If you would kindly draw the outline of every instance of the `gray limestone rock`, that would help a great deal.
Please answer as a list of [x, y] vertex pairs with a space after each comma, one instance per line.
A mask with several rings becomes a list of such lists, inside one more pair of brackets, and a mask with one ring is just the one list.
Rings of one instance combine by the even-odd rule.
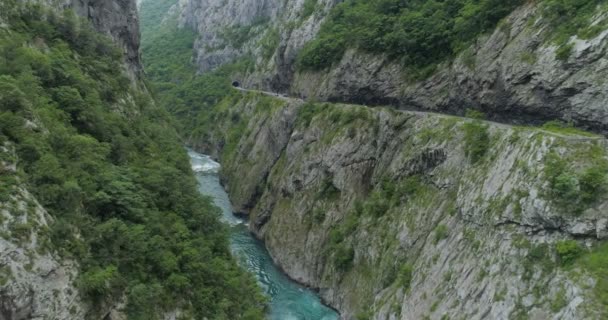
[[[306, 285], [316, 288], [327, 302], [340, 311], [343, 319], [351, 319], [368, 308], [374, 320], [439, 318], [445, 314], [462, 316], [468, 319], [509, 319], [527, 313], [539, 319], [577, 319], [595, 316], [587, 313], [593, 300], [593, 279], [583, 274], [575, 280], [558, 267], [554, 244], [564, 239], [581, 238], [591, 242], [607, 232], [605, 210], [587, 210], [581, 217], [566, 211], [550, 195], [542, 169], [548, 154], [555, 151], [567, 158], [583, 152], [589, 145], [604, 146], [602, 138], [560, 135], [533, 128], [517, 128], [486, 121], [493, 146], [479, 164], [471, 163], [465, 152], [464, 126], [471, 120], [447, 116], [360, 106], [321, 104], [307, 125], [297, 118], [302, 105], [298, 100], [276, 101], [272, 111], [255, 108], [262, 98], [259, 93], [248, 93], [231, 108], [247, 122], [247, 129], [228, 154], [224, 151], [225, 132], [230, 132], [231, 122], [227, 120], [204, 137], [190, 137], [199, 150], [216, 155], [223, 164], [223, 180], [237, 209], [250, 215], [250, 229], [265, 242], [275, 262], [293, 278]], [[336, 268], [334, 255], [340, 247], [353, 249], [352, 267], [346, 271]], [[406, 262], [412, 265], [411, 288], [404, 293], [398, 272]], [[374, 202], [374, 197], [383, 194], [387, 181], [400, 190], [395, 197]], [[540, 297], [534, 292], [537, 287], [548, 288]], [[373, 210], [384, 203], [392, 203], [377, 213]], [[412, 184], [415, 191], [399, 188]], [[586, 167], [585, 159], [581, 159], [577, 166]], [[339, 237], [334, 230], [343, 230]], [[606, 204], [605, 198], [598, 207]]]

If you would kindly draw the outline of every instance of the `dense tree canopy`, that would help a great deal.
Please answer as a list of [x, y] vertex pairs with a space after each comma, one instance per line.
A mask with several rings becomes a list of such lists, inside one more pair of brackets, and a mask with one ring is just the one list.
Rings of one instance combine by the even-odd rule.
[[[105, 37], [100, 35], [70, 12], [59, 14], [36, 5], [19, 5], [4, 1], [0, 18], [10, 26], [0, 30], [0, 145], [15, 145], [19, 159], [20, 177], [54, 218], [52, 225], [42, 236], [50, 240], [49, 250], [79, 260], [82, 270], [78, 283], [86, 297], [94, 304], [128, 297], [127, 312], [130, 319], [157, 319], [163, 313], [178, 308], [196, 319], [262, 319], [265, 300], [251, 276], [239, 268], [229, 252], [227, 232], [219, 220], [218, 210], [198, 194], [187, 156], [168, 120], [167, 113], [153, 103], [147, 94], [135, 89], [123, 72], [121, 52]], [[8, 199], [17, 190], [3, 187], [0, 191], [2, 199]], [[6, 186], [7, 175], [0, 172], [0, 185]]]

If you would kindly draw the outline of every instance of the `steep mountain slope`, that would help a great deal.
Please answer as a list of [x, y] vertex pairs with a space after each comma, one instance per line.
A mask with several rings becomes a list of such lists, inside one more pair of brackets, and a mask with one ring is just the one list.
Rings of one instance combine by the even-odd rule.
[[[137, 31], [130, 16], [134, 11], [120, 11], [134, 6], [130, 1], [97, 1], [85, 6], [90, 23], [68, 10], [35, 2], [1, 1], [0, 6], [0, 319], [158, 319], [193, 318], [232, 319], [237, 318], [262, 319], [265, 301], [251, 276], [239, 268], [228, 250], [227, 232], [220, 223], [218, 209], [199, 196], [186, 153], [170, 123], [167, 113], [155, 105], [139, 79]], [[123, 48], [115, 46], [111, 39], [99, 33], [95, 27], [114, 36]]]
[[[138, 14], [135, 1], [131, 0], [107, 0], [103, 1], [83, 0], [37, 0], [33, 3], [42, 3], [46, 6], [52, 7], [61, 10], [69, 9], [82, 18], [89, 21], [96, 31], [110, 36], [115, 44], [122, 49], [124, 58], [129, 76], [133, 79], [140, 77], [142, 68], [140, 59], [139, 44], [139, 23]], [[11, 6], [19, 1], [7, 0], [5, 6]]]
[[606, 316], [606, 246], [602, 244], [608, 235], [607, 196], [608, 142], [603, 138], [576, 131], [507, 126], [483, 121], [432, 114], [400, 112], [384, 108], [370, 109], [362, 106], [303, 103], [299, 100], [272, 98], [259, 93], [236, 94], [199, 116], [199, 125], [208, 129], [202, 135], [191, 137], [191, 145], [209, 154], [215, 154], [223, 162], [223, 177], [236, 209], [251, 216], [250, 227], [266, 244], [276, 262], [294, 279], [319, 289], [322, 296], [347, 319], [598, 319]]
[[[433, 110], [462, 115], [469, 108], [475, 108], [502, 122], [537, 123], [558, 119], [599, 132], [607, 132], [608, 125], [607, 98], [605, 94], [607, 19], [605, 2], [595, 0], [572, 1], [550, 0], [529, 2], [519, 1], [479, 1], [477, 7], [469, 1], [449, 2], [461, 11], [454, 12], [447, 2], [414, 2], [413, 9], [403, 8], [405, 2], [394, 0], [360, 1], [350, 0], [336, 6], [341, 1], [225, 1], [190, 0], [181, 2], [174, 10], [181, 12], [180, 23], [197, 31], [199, 35], [195, 45], [195, 59], [201, 73], [243, 57], [252, 57], [256, 65], [240, 79], [246, 87], [285, 92], [293, 96], [315, 97], [321, 100], [373, 104], [389, 104], [397, 108]], [[444, 11], [447, 17], [436, 17]], [[413, 11], [416, 17], [406, 16]]]
[[141, 66], [139, 47], [139, 20], [135, 1], [131, 0], [117, 0], [105, 1], [83, 0], [64, 0], [68, 5], [66, 6], [73, 10], [80, 16], [89, 20], [97, 31], [111, 36], [117, 46], [123, 49], [123, 56], [129, 68], [130, 75], [140, 76]]

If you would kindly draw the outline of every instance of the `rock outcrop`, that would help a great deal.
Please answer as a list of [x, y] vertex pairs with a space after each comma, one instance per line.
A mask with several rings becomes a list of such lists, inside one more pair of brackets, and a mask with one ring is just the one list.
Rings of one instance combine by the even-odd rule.
[[[306, 104], [299, 100], [271, 98], [259, 93], [249, 93], [238, 101], [232, 101], [210, 111], [214, 124], [204, 137], [191, 137], [192, 144], [201, 151], [218, 156], [223, 166], [223, 178], [237, 210], [250, 214], [250, 228], [267, 246], [276, 263], [294, 279], [319, 290], [325, 300], [340, 311], [343, 319], [354, 319], [358, 316], [371, 319], [443, 319], [447, 316], [466, 319], [507, 319], [525, 315], [537, 319], [575, 319], [600, 317], [594, 289], [597, 279], [580, 267], [562, 269], [556, 245], [568, 239], [576, 239], [582, 248], [607, 237], [608, 200], [603, 192], [593, 203], [572, 206], [564, 203], [552, 185], [555, 161], [564, 161], [574, 177], [607, 160], [607, 141], [601, 137], [548, 131], [529, 127], [513, 127], [497, 123], [439, 115], [350, 105]], [[230, 115], [239, 114], [238, 122]]]
[[122, 48], [125, 55], [125, 59], [132, 78], [141, 76], [142, 68], [139, 49], [140, 42], [139, 23], [136, 0], [69, 0], [70, 6], [74, 9], [76, 13], [92, 22], [95, 28], [100, 32], [110, 35], [118, 46]]
[[[603, 133], [608, 133], [608, 98], [603, 80], [608, 72], [606, 55], [608, 29], [589, 39], [571, 38], [572, 54], [565, 60], [556, 58], [558, 47], [550, 41], [552, 28], [545, 24], [541, 12], [542, 2], [529, 2], [517, 9], [501, 23], [495, 31], [480, 38], [454, 60], [439, 66], [433, 75], [423, 80], [412, 80], [406, 67], [385, 57], [352, 50], [348, 51], [341, 60], [329, 69], [318, 72], [299, 72], [296, 66], [297, 53], [309, 41], [314, 39], [329, 10], [339, 2], [334, 0], [312, 1], [289, 0], [243, 1], [184, 0], [179, 3], [181, 24], [197, 30], [199, 34], [194, 53], [200, 72], [207, 72], [218, 66], [241, 58], [254, 57], [256, 67], [244, 77], [243, 82], [246, 87], [329, 101], [392, 106], [403, 109], [435, 110], [444, 113], [462, 115], [468, 107], [485, 111], [494, 119], [502, 122], [535, 124], [557, 119], [572, 123], [579, 127]], [[596, 24], [605, 19], [606, 13], [599, 10], [591, 24]], [[316, 3], [311, 12], [306, 3]]]
[[256, 72], [247, 76], [244, 83], [249, 87], [255, 86], [274, 90], [287, 91], [293, 79], [295, 68], [294, 63], [298, 52], [306, 43], [314, 38], [327, 14], [341, 0], [322, 0], [314, 1], [292, 0], [283, 1], [273, 0], [256, 1], [252, 0], [239, 1], [235, 0], [224, 1], [216, 0], [180, 0], [176, 9], [180, 14], [179, 20], [181, 25], [197, 31], [199, 35], [194, 47], [194, 55], [200, 72], [208, 72], [224, 64], [231, 63], [243, 58], [253, 58], [257, 66]]
[[58, 1], [46, 0], [33, 0], [58, 9], [71, 9], [79, 16], [90, 21], [96, 30], [111, 37], [116, 45], [122, 48], [128, 73], [132, 80], [139, 80], [143, 69], [141, 63], [139, 48], [140, 42], [139, 21], [138, 17], [137, 4], [135, 0], [62, 0]]
[[[78, 272], [77, 266], [74, 262], [60, 258], [55, 251], [49, 247], [50, 239], [49, 229], [52, 218], [20, 182], [18, 177], [13, 148], [8, 145], [0, 146], [0, 173], [3, 177], [3, 198], [0, 202], [0, 278], [0, 320], [50, 319], [83, 319], [85, 311], [84, 304], [75, 283]], [[10, 197], [5, 194], [10, 190]]]

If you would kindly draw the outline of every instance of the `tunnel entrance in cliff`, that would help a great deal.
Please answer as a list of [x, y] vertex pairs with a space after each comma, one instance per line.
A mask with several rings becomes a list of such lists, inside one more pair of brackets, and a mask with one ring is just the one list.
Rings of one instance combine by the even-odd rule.
[[233, 81], [232, 84], [232, 86], [237, 88], [241, 87], [241, 85], [239, 81]]

